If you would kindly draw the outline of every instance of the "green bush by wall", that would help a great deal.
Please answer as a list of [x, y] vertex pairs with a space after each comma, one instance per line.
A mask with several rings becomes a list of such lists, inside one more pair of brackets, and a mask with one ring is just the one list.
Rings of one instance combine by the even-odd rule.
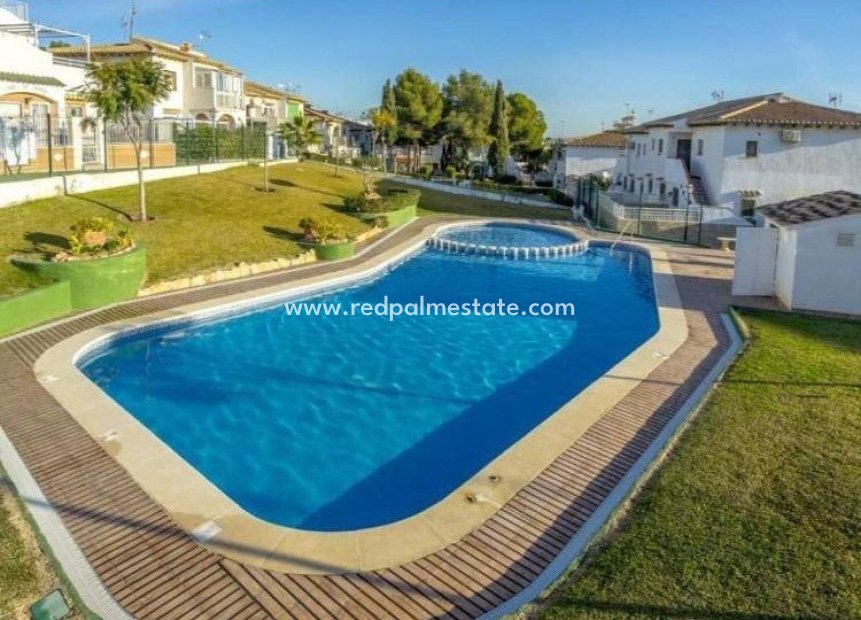
[[6, 297], [0, 298], [0, 337], [8, 334], [66, 314], [72, 310], [71, 299], [71, 288], [69, 282], [63, 281], [54, 283], [35, 289]]
[[130, 251], [110, 257], [63, 262], [55, 262], [24, 256], [13, 257], [12, 261], [17, 267], [48, 278], [69, 283], [71, 292], [71, 309], [89, 309], [134, 298], [137, 294], [144, 279], [146, 268], [146, 250], [139, 246]]
[[370, 220], [374, 221], [385, 220], [385, 226], [389, 228], [398, 226], [406, 223], [416, 218], [417, 214], [417, 205], [413, 204], [396, 210], [384, 212], [363, 213], [360, 217], [364, 220]]

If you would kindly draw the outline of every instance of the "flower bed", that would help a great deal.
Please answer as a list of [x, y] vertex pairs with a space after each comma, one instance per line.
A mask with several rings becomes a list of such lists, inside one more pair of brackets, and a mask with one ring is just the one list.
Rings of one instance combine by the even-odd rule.
[[381, 225], [388, 227], [394, 227], [410, 221], [417, 216], [417, 208], [421, 195], [419, 190], [411, 189], [407, 190], [391, 190], [377, 198], [369, 198], [366, 194], [345, 200], [345, 210], [355, 213], [363, 220], [372, 220]]

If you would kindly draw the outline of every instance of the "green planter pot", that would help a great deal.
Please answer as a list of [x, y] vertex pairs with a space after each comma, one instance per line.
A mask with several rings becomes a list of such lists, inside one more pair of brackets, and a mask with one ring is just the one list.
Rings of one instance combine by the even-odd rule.
[[360, 218], [365, 221], [374, 221], [380, 219], [385, 219], [386, 227], [391, 228], [404, 224], [416, 218], [417, 214], [417, 205], [409, 205], [398, 210], [374, 213], [370, 212], [361, 214]]
[[355, 241], [347, 241], [343, 242], [314, 245], [315, 254], [318, 260], [338, 260], [352, 257], [355, 253]]
[[108, 257], [61, 262], [54, 262], [22, 256], [15, 257], [11, 260], [18, 268], [55, 280], [69, 282], [71, 295], [71, 304], [73, 309], [90, 309], [136, 297], [146, 273], [146, 251], [141, 245], [127, 252]]

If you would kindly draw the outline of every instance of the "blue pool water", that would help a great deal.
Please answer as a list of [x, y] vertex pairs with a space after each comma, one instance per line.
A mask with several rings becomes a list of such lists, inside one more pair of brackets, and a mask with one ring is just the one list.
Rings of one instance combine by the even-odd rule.
[[384, 316], [288, 316], [282, 304], [236, 316], [126, 336], [84, 357], [79, 363], [86, 375], [243, 508], [256, 516], [278, 524], [317, 531], [351, 530], [394, 522], [414, 514], [439, 501], [652, 335], [658, 327], [648, 256], [596, 245], [584, 254], [564, 259], [516, 261], [487, 257], [468, 257], [423, 251], [373, 281], [313, 298], [329, 302], [416, 302], [421, 294], [428, 301], [466, 303], [476, 297], [483, 302], [574, 302], [575, 317], [403, 317], [393, 322]]
[[462, 243], [512, 247], [549, 247], [570, 244], [577, 240], [573, 237], [564, 233], [542, 228], [519, 226], [508, 224], [493, 223], [462, 226], [445, 230], [436, 235], [440, 238]]

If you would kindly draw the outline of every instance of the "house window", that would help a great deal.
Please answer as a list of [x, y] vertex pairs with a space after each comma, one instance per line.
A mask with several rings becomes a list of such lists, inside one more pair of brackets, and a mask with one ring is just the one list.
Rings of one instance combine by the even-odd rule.
[[746, 152], [745, 150], [746, 157], [758, 157], [758, 141], [754, 140], [750, 140], [746, 142]]
[[662, 182], [662, 183], [659, 184], [659, 193], [662, 197], [666, 195], [666, 184]]
[[654, 138], [651, 141], [651, 151], [654, 152], [655, 150], [655, 142], [656, 142]]
[[195, 88], [213, 88], [213, 72], [209, 70], [196, 68], [194, 73], [195, 81]]
[[658, 153], [659, 155], [663, 153], [664, 140], [663, 139], [659, 139], [658, 142]]
[[653, 192], [653, 180], [651, 179], [649, 179], [648, 184], [648, 194], [652, 194]]
[[172, 71], [164, 71], [165, 78], [167, 82], [169, 90], [173, 92], [177, 91], [177, 76], [176, 72]]
[[741, 216], [749, 218], [754, 216], [755, 206], [756, 201], [755, 198], [742, 197], [741, 200]]
[[697, 142], [697, 149], [696, 153], [698, 156], [702, 156], [704, 151], [704, 140], [702, 139], [698, 139]]

